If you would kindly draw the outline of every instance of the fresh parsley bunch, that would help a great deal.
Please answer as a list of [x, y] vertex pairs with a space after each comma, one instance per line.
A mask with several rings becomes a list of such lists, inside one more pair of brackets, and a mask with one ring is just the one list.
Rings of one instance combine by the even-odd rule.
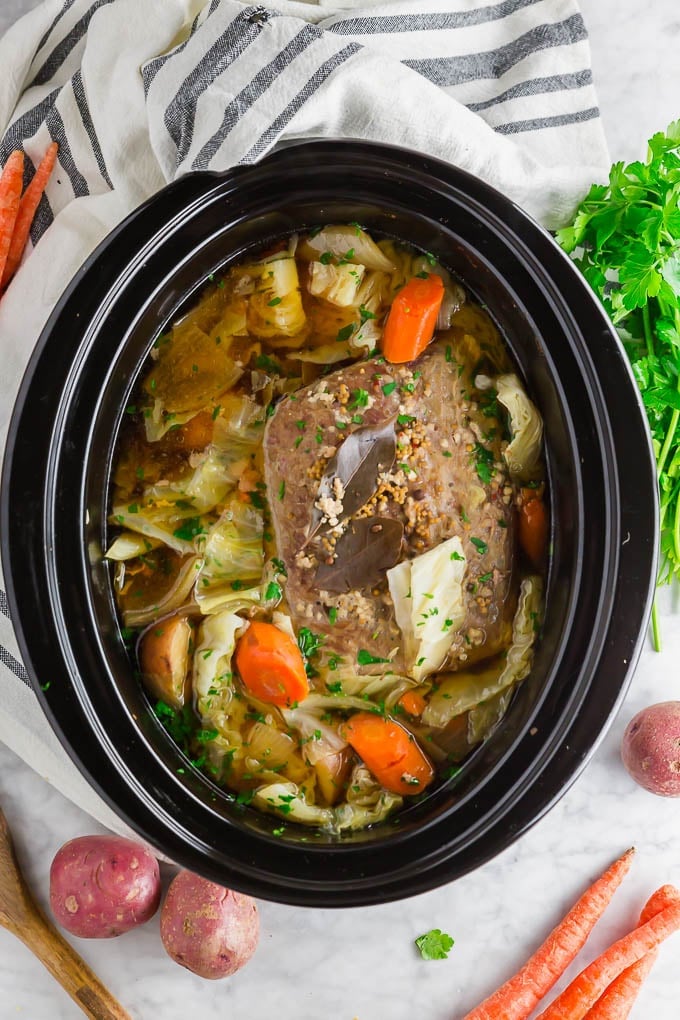
[[[658, 584], [670, 583], [673, 577], [680, 578], [680, 119], [649, 139], [647, 162], [636, 161], [626, 166], [621, 162], [612, 165], [608, 185], [593, 185], [577, 211], [573, 224], [557, 232], [557, 241], [569, 253], [602, 302], [621, 336], [642, 396], [652, 435], [660, 491], [661, 561]], [[655, 605], [652, 619], [654, 646], [660, 651], [660, 636]]]

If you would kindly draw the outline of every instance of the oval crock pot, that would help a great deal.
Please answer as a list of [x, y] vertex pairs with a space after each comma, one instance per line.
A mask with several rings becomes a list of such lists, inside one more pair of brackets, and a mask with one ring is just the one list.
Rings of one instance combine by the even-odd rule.
[[[287, 146], [259, 163], [220, 174], [192, 174], [169, 186], [131, 215], [102, 243], [76, 276], [45, 327], [22, 384], [12, 419], [5, 456], [0, 531], [10, 606], [24, 660], [47, 717], [76, 765], [105, 800], [142, 837], [177, 862], [222, 884], [266, 898], [316, 906], [358, 905], [408, 896], [456, 878], [496, 854], [542, 815], [581, 769], [622, 700], [646, 627], [655, 577], [657, 521], [654, 463], [639, 397], [618, 339], [589, 288], [547, 233], [507, 199], [461, 170], [411, 152], [373, 144], [323, 141]], [[532, 674], [520, 687], [501, 726], [458, 772], [386, 824], [336, 839], [293, 825], [276, 819], [236, 805], [182, 756], [160, 725], [132, 669], [115, 614], [109, 570], [101, 555], [106, 545], [107, 486], [116, 436], [137, 372], [155, 337], [211, 274], [275, 237], [331, 221], [359, 221], [370, 230], [402, 238], [439, 257], [496, 318], [544, 418], [553, 524], [546, 616]]]

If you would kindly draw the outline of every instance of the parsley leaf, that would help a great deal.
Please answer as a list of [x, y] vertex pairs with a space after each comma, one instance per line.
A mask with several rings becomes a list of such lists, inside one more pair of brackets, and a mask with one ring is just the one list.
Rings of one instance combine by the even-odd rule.
[[415, 939], [415, 944], [419, 950], [421, 955], [424, 960], [447, 959], [450, 951], [454, 944], [453, 938], [439, 929], [433, 929]]
[[[658, 583], [664, 585], [680, 575], [680, 330], [680, 120], [649, 139], [647, 162], [617, 163], [611, 167], [608, 185], [593, 185], [580, 204], [571, 224], [557, 232], [557, 240], [571, 256], [600, 300], [620, 334], [641, 394], [652, 434], [660, 493], [661, 555]], [[654, 646], [660, 651], [660, 634], [655, 604], [652, 617]]]

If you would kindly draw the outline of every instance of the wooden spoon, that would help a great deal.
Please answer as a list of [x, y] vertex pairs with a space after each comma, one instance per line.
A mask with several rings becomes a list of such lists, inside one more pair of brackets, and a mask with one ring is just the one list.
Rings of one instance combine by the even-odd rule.
[[47, 919], [35, 901], [20, 871], [6, 819], [0, 808], [0, 925], [20, 939], [41, 961], [87, 1016], [95, 1020], [131, 1020], [130, 1016], [104, 986], [76, 952]]

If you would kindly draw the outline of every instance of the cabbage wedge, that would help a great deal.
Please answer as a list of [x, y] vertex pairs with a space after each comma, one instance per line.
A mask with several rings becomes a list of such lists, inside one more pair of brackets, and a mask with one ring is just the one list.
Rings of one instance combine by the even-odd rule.
[[512, 640], [503, 665], [499, 668], [497, 660], [480, 669], [456, 672], [438, 680], [438, 688], [431, 696], [421, 718], [423, 725], [444, 728], [456, 717], [488, 702], [515, 685], [527, 676], [531, 668], [538, 621], [542, 610], [542, 598], [543, 586], [540, 577], [531, 575], [521, 582], [518, 604], [513, 621]]

